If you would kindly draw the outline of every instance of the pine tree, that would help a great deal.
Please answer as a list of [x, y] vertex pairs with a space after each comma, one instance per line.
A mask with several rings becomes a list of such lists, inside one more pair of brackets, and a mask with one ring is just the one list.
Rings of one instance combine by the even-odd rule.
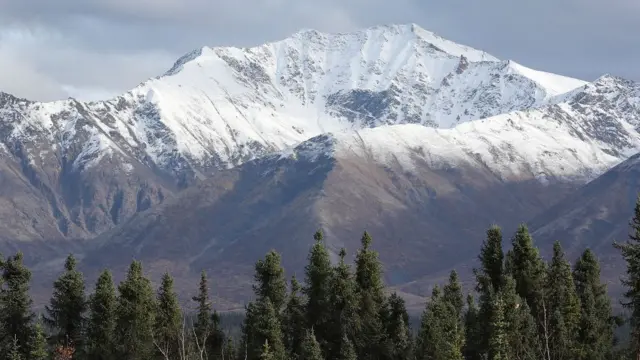
[[[331, 335], [328, 341], [330, 345], [327, 355], [328, 360], [340, 356], [344, 336], [350, 339], [354, 339], [358, 333], [360, 327], [358, 317], [358, 302], [355, 279], [350, 266], [345, 262], [346, 251], [343, 247], [339, 253], [340, 259], [333, 271], [334, 275], [331, 280], [329, 298], [331, 309], [331, 325], [328, 327], [331, 331]], [[351, 340], [349, 344], [353, 347]]]
[[306, 311], [308, 320], [307, 327], [314, 329], [314, 334], [325, 354], [328, 350], [328, 339], [331, 335], [330, 322], [331, 313], [329, 297], [329, 288], [333, 270], [331, 264], [328, 251], [323, 241], [323, 234], [318, 230], [314, 235], [315, 242], [310, 251], [308, 258], [308, 263], [305, 269], [305, 285], [303, 291], [307, 298]]
[[614, 337], [613, 333], [612, 310], [610, 299], [607, 295], [606, 284], [602, 284], [600, 278], [600, 267], [598, 261], [592, 251], [587, 249], [577, 261], [574, 267], [573, 275], [577, 293], [581, 304], [581, 314], [577, 342], [579, 352], [578, 359], [583, 360], [605, 360], [611, 357]]
[[211, 313], [211, 301], [210, 303], [207, 275], [205, 271], [202, 271], [200, 279], [198, 295], [192, 298], [193, 301], [197, 302], [197, 318], [194, 327], [196, 346], [206, 348], [206, 347], [212, 334]]
[[356, 346], [359, 359], [377, 359], [382, 352], [381, 346], [385, 340], [385, 331], [382, 317], [384, 309], [384, 303], [385, 299], [383, 290], [384, 286], [382, 279], [382, 267], [379, 261], [377, 252], [370, 248], [372, 240], [368, 233], [365, 232], [361, 240], [362, 246], [357, 255], [356, 260], [356, 277], [360, 330], [357, 335]]
[[463, 350], [463, 355], [466, 360], [482, 360], [480, 349], [481, 349], [481, 338], [482, 330], [479, 325], [479, 311], [475, 303], [473, 296], [470, 293], [467, 297], [467, 307], [464, 316], [465, 344]]
[[8, 349], [17, 346], [17, 350], [21, 357], [27, 358], [29, 351], [29, 344], [33, 334], [32, 322], [35, 317], [31, 309], [32, 301], [29, 295], [29, 284], [31, 280], [31, 272], [23, 265], [23, 254], [19, 252], [2, 263], [2, 281], [4, 285], [0, 291], [0, 326], [3, 330], [3, 334], [4, 338], [0, 339], [0, 349]]
[[316, 338], [313, 330], [306, 330], [301, 346], [301, 350], [299, 360], [323, 360], [322, 352], [319, 344]]
[[87, 323], [86, 340], [86, 348], [87, 358], [98, 360], [115, 360], [115, 341], [116, 311], [117, 301], [114, 282], [111, 274], [108, 270], [104, 270], [100, 275], [97, 281], [94, 292], [89, 301], [89, 314]]
[[33, 335], [29, 346], [30, 350], [28, 360], [45, 360], [49, 358], [47, 347], [47, 342], [42, 324], [41, 325], [40, 321], [35, 324], [34, 329]]
[[291, 280], [291, 288], [286, 307], [285, 306], [283, 328], [285, 340], [285, 347], [291, 360], [295, 360], [299, 357], [301, 344], [305, 333], [306, 325], [306, 317], [304, 300], [300, 295], [300, 285], [294, 275]]
[[177, 297], [177, 295], [174, 290], [173, 279], [169, 273], [165, 273], [162, 278], [160, 287], [158, 290], [156, 302], [157, 306], [154, 327], [154, 334], [153, 339], [158, 357], [162, 359], [178, 359], [180, 352], [180, 336], [182, 332], [182, 316]]
[[545, 265], [539, 253], [539, 250], [534, 246], [533, 241], [525, 225], [520, 225], [515, 235], [512, 240], [512, 247], [511, 273], [516, 283], [516, 293], [527, 302], [533, 313], [535, 318], [539, 318], [540, 309], [539, 309], [545, 281]]
[[620, 243], [614, 242], [614, 247], [621, 251], [622, 256], [627, 264], [626, 277], [622, 280], [622, 284], [626, 289], [624, 296], [626, 300], [622, 302], [623, 307], [630, 310], [631, 342], [632, 351], [637, 360], [640, 360], [640, 197], [637, 198], [634, 210], [634, 215], [630, 223], [631, 233], [628, 240], [624, 243]]
[[[255, 266], [255, 280], [254, 291], [259, 298], [268, 298], [277, 313], [279, 314], [284, 305], [286, 298], [286, 280], [284, 274], [284, 270], [281, 265], [281, 256], [273, 250], [268, 252], [264, 260], [259, 260]], [[270, 344], [272, 351], [275, 344]]]
[[553, 249], [553, 257], [548, 271], [547, 280], [547, 289], [548, 309], [550, 317], [549, 325], [551, 342], [550, 343], [550, 355], [552, 360], [559, 360], [575, 357], [577, 348], [576, 343], [576, 335], [578, 331], [580, 316], [580, 305], [572, 275], [571, 267], [569, 263], [565, 260], [563, 252], [559, 242], [555, 242]]
[[155, 317], [155, 308], [154, 293], [149, 279], [143, 275], [142, 264], [137, 261], [133, 261], [130, 266], [125, 280], [118, 287], [119, 296], [117, 303], [117, 309], [115, 339], [118, 346], [118, 358], [128, 360], [148, 360], [154, 351], [153, 336], [153, 328]]
[[82, 340], [85, 324], [85, 319], [84, 315], [87, 309], [87, 305], [84, 280], [82, 273], [77, 270], [77, 265], [76, 260], [73, 255], [69, 255], [66, 260], [64, 266], [65, 271], [54, 283], [54, 291], [49, 305], [45, 307], [47, 315], [44, 318], [45, 323], [54, 330], [52, 340], [54, 344], [72, 345], [77, 351], [83, 347]]

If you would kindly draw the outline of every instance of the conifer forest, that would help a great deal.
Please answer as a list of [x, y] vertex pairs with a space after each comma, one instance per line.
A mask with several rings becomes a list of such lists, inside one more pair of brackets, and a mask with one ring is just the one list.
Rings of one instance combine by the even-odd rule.
[[[573, 264], [568, 261], [559, 242], [553, 244], [553, 256], [547, 261], [543, 260], [526, 227], [522, 224], [510, 239], [510, 251], [504, 252], [505, 242], [500, 227], [494, 226], [488, 229], [479, 253], [479, 264], [474, 271], [475, 287], [465, 294], [454, 269], [446, 283], [433, 287], [415, 331], [411, 328], [404, 300], [398, 294], [385, 292], [381, 263], [372, 246], [372, 239], [365, 231], [353, 265], [345, 262], [346, 250], [341, 250], [338, 264], [332, 264], [321, 232], [315, 233], [303, 279], [286, 278], [279, 254], [272, 250], [255, 263], [254, 300], [246, 306], [239, 334], [233, 337], [221, 324], [221, 316], [211, 305], [207, 274], [202, 273], [197, 295], [192, 300], [197, 312], [189, 314], [181, 308], [171, 275], [165, 273], [158, 289], [154, 289], [140, 262], [133, 261], [124, 280], [116, 285], [108, 269], [99, 276], [90, 293], [73, 256], [68, 256], [60, 277], [54, 282], [52, 295], [42, 315], [35, 315], [29, 293], [31, 274], [20, 253], [1, 259], [0, 320], [0, 360], [78, 360], [329, 360], [593, 360], [640, 359], [640, 201], [636, 204], [628, 240], [612, 244], [619, 250], [627, 265], [626, 274], [621, 274], [625, 293], [620, 302], [626, 310], [621, 316], [613, 316], [614, 302], [600, 276], [600, 265], [596, 254], [587, 248]], [[621, 325], [626, 333], [624, 343], [617, 339]]]

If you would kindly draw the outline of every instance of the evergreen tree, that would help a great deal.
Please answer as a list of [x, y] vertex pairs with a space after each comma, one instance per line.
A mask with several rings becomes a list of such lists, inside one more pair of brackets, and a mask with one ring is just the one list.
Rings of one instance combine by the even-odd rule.
[[571, 267], [569, 263], [565, 260], [563, 252], [559, 242], [555, 242], [553, 249], [553, 257], [549, 268], [547, 277], [548, 309], [550, 317], [549, 325], [551, 342], [550, 343], [550, 356], [552, 360], [558, 360], [572, 358], [576, 357], [576, 335], [579, 329], [580, 313], [580, 305], [572, 275]]
[[[277, 313], [279, 314], [284, 305], [286, 298], [286, 280], [284, 274], [284, 270], [281, 265], [281, 258], [279, 254], [272, 249], [266, 256], [264, 260], [259, 260], [255, 266], [255, 280], [254, 291], [259, 298], [268, 298]], [[274, 351], [274, 344], [270, 343], [271, 350]]]
[[115, 341], [116, 309], [117, 301], [114, 282], [111, 274], [108, 270], [104, 270], [100, 275], [97, 281], [94, 292], [89, 301], [89, 315], [87, 324], [86, 339], [86, 353], [88, 359], [97, 360], [115, 360]]
[[602, 284], [600, 280], [600, 267], [598, 261], [592, 251], [587, 249], [575, 263], [573, 275], [576, 289], [581, 305], [581, 314], [577, 340], [577, 344], [579, 352], [578, 359], [583, 360], [605, 360], [611, 357], [614, 337], [613, 333], [612, 310], [610, 299], [607, 295], [606, 284]]
[[506, 275], [503, 284], [503, 288], [498, 295], [502, 299], [503, 309], [503, 317], [505, 325], [504, 329], [508, 346], [506, 356], [510, 359], [534, 359], [539, 355], [537, 327], [527, 303], [517, 294], [516, 287], [516, 282], [511, 275]]
[[268, 340], [265, 340], [265, 341], [261, 350], [259, 358], [261, 360], [274, 360], [276, 359], [273, 354], [269, 345]]
[[7, 354], [7, 360], [23, 360], [26, 358], [23, 354], [24, 351], [22, 350], [18, 340], [17, 337], [14, 336], [11, 340], [9, 344]]
[[313, 330], [306, 330], [301, 346], [301, 350], [299, 360], [323, 360], [322, 352], [319, 344], [316, 338]]
[[631, 348], [636, 359], [640, 359], [640, 197], [638, 197], [634, 209], [634, 215], [630, 223], [631, 229], [631, 233], [628, 240], [624, 243], [620, 243], [614, 242], [614, 247], [620, 251], [627, 265], [626, 273], [626, 277], [622, 280], [622, 284], [626, 289], [624, 296], [626, 300], [621, 303], [625, 308], [630, 310], [631, 342]]
[[463, 350], [463, 355], [466, 360], [482, 360], [480, 349], [481, 349], [481, 336], [483, 329], [480, 328], [479, 319], [479, 311], [475, 303], [474, 297], [470, 293], [467, 297], [467, 305], [464, 317], [465, 343]]
[[490, 319], [488, 331], [489, 336], [488, 341], [488, 347], [487, 352], [488, 356], [488, 360], [508, 360], [508, 354], [507, 325], [505, 322], [505, 306], [503, 298], [497, 294], [491, 297], [491, 302], [492, 306], [490, 314]]
[[314, 334], [325, 354], [328, 350], [328, 339], [331, 335], [330, 322], [331, 312], [329, 296], [329, 290], [332, 273], [332, 268], [328, 251], [323, 241], [323, 234], [318, 230], [314, 235], [315, 242], [309, 253], [307, 266], [305, 268], [305, 286], [303, 291], [307, 298], [306, 311], [308, 320], [307, 327], [314, 329]]
[[412, 358], [412, 348], [411, 335], [409, 327], [409, 318], [404, 299], [394, 293], [389, 298], [388, 305], [389, 307], [387, 323], [387, 350], [388, 358], [394, 360], [407, 360]]
[[54, 291], [49, 305], [45, 307], [47, 315], [44, 318], [45, 323], [54, 331], [52, 338], [54, 344], [72, 345], [77, 351], [83, 347], [82, 340], [85, 323], [85, 319], [84, 315], [87, 309], [87, 303], [85, 293], [85, 287], [83, 275], [77, 268], [76, 260], [73, 255], [69, 255], [66, 260], [64, 266], [64, 272], [54, 283]]
[[462, 288], [456, 271], [454, 269], [450, 274], [448, 284], [443, 288], [443, 292], [444, 300], [453, 307], [454, 312], [453, 313], [455, 317], [462, 320], [462, 316], [464, 308], [465, 302], [464, 297], [462, 292]]
[[44, 360], [48, 359], [47, 343], [43, 327], [40, 321], [35, 324], [33, 334], [29, 348], [30, 348], [30, 352], [28, 358], [30, 360]]
[[196, 345], [199, 347], [205, 347], [211, 336], [212, 329], [211, 318], [211, 304], [209, 296], [209, 290], [208, 286], [207, 275], [205, 271], [202, 271], [200, 279], [198, 295], [192, 298], [193, 301], [197, 302], [197, 318], [194, 327]]
[[19, 252], [2, 263], [2, 281], [4, 285], [0, 291], [0, 326], [3, 330], [3, 337], [0, 341], [0, 351], [11, 348], [18, 352], [21, 357], [26, 358], [29, 354], [29, 344], [33, 334], [32, 322], [34, 315], [31, 309], [32, 301], [29, 295], [29, 284], [31, 280], [31, 272], [23, 265], [23, 254]]
[[130, 266], [125, 280], [119, 284], [118, 289], [119, 295], [117, 303], [117, 309], [115, 337], [118, 350], [118, 359], [125, 360], [148, 360], [154, 351], [153, 336], [153, 329], [155, 317], [155, 308], [154, 293], [149, 279], [143, 275], [142, 264], [137, 261], [133, 261]]
[[447, 302], [439, 287], [435, 286], [432, 292], [432, 295], [427, 304], [422, 316], [420, 330], [418, 336], [416, 348], [416, 359], [431, 360], [445, 359], [452, 360], [462, 360], [462, 350], [464, 343], [464, 333], [460, 326], [460, 321], [454, 315], [455, 311], [454, 306]]
[[353, 345], [351, 341], [348, 339], [346, 334], [344, 334], [341, 341], [340, 350], [338, 357], [334, 359], [343, 360], [357, 360], [357, 356]]
[[300, 295], [300, 285], [294, 276], [291, 280], [291, 288], [289, 297], [285, 309], [283, 318], [284, 318], [283, 328], [285, 340], [285, 347], [291, 360], [295, 360], [299, 357], [301, 344], [305, 333], [306, 323], [306, 317], [304, 300]]
[[158, 358], [163, 359], [178, 359], [180, 352], [180, 336], [182, 332], [182, 316], [177, 297], [177, 295], [174, 290], [173, 279], [169, 273], [165, 273], [162, 278], [160, 286], [158, 290], [156, 304], [157, 302], [157, 308], [154, 327], [154, 335], [153, 337]]
[[362, 246], [357, 255], [356, 260], [356, 277], [360, 330], [357, 335], [356, 344], [358, 359], [366, 360], [373, 359], [378, 359], [383, 352], [381, 347], [385, 340], [385, 332], [383, 320], [384, 303], [385, 299], [383, 290], [384, 286], [382, 278], [382, 267], [378, 258], [378, 253], [370, 248], [372, 240], [368, 233], [365, 232], [361, 240]]
[[496, 305], [496, 298], [502, 289], [502, 285], [505, 278], [505, 273], [503, 264], [504, 256], [502, 246], [502, 233], [500, 228], [494, 225], [488, 229], [486, 238], [482, 245], [479, 257], [480, 263], [480, 269], [474, 269], [474, 273], [476, 277], [476, 290], [479, 295], [479, 307], [477, 321], [478, 329], [483, 329], [479, 333], [480, 336], [477, 344], [479, 353], [484, 356], [488, 354], [490, 333], [492, 317], [492, 312]]
[[533, 241], [525, 225], [520, 225], [515, 235], [512, 240], [512, 247], [511, 273], [516, 283], [516, 291], [518, 295], [526, 301], [536, 318], [538, 318], [540, 304], [545, 281], [545, 265], [539, 253], [538, 249], [534, 246]]
[[211, 316], [212, 330], [212, 334], [209, 339], [207, 343], [207, 351], [210, 359], [221, 359], [223, 353], [223, 349], [225, 342], [226, 336], [223, 331], [220, 324], [220, 317], [215, 308]]
[[[355, 279], [350, 266], [345, 262], [346, 251], [343, 247], [339, 253], [340, 261], [334, 269], [334, 275], [331, 280], [329, 299], [331, 306], [331, 323], [328, 328], [332, 331], [329, 340], [329, 349], [327, 355], [327, 359], [333, 359], [340, 356], [344, 336], [350, 339], [354, 339], [359, 332], [358, 309], [358, 298], [356, 292], [356, 286]], [[349, 344], [353, 347], [351, 340]]]
[[286, 352], [283, 341], [283, 335], [279, 318], [269, 298], [265, 296], [254, 303], [251, 303], [247, 306], [245, 320], [243, 327], [243, 342], [246, 346], [247, 360], [254, 360], [260, 358], [263, 344], [268, 341], [270, 352], [270, 356], [277, 360], [283, 360], [286, 356]]

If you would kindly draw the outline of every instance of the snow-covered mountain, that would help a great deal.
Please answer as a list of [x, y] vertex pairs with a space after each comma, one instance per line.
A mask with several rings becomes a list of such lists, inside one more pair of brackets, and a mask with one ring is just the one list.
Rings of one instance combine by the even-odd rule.
[[83, 103], [72, 99], [42, 104], [0, 93], [0, 141], [8, 179], [29, 196], [29, 205], [37, 198], [46, 200], [34, 207], [48, 221], [30, 222], [29, 214], [36, 210], [22, 211], [20, 226], [30, 229], [10, 238], [85, 237], [100, 233], [214, 173], [275, 152], [285, 152], [304, 141], [329, 132], [357, 141], [362, 134], [356, 131], [373, 127], [365, 150], [386, 161], [386, 157], [411, 156], [413, 150], [422, 148], [432, 164], [466, 162], [488, 167], [501, 179], [547, 178], [584, 179], [595, 176], [620, 161], [640, 146], [637, 133], [640, 92], [637, 84], [606, 76], [592, 83], [538, 71], [441, 38], [413, 24], [380, 26], [343, 34], [326, 34], [306, 29], [287, 39], [251, 48], [201, 48], [182, 57], [165, 75], [150, 79], [125, 94], [107, 101]]

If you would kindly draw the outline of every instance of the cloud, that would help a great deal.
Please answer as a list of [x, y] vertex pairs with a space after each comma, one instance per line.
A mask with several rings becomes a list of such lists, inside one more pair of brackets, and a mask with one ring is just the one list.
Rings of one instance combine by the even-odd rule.
[[13, 70], [0, 72], [0, 89], [34, 99], [47, 100], [84, 94], [90, 98], [123, 92], [149, 77], [163, 73], [179, 56], [202, 45], [219, 46], [250, 46], [281, 39], [302, 28], [313, 28], [323, 31], [347, 31], [376, 24], [414, 22], [449, 39], [485, 50], [501, 58], [509, 58], [528, 66], [590, 80], [604, 73], [613, 73], [640, 81], [640, 51], [636, 36], [640, 31], [640, 3], [636, 0], [619, 0], [612, 2], [597, 0], [544, 0], [529, 2], [506, 0], [465, 1], [459, 0], [246, 0], [223, 1], [215, 0], [0, 0], [0, 67]]

